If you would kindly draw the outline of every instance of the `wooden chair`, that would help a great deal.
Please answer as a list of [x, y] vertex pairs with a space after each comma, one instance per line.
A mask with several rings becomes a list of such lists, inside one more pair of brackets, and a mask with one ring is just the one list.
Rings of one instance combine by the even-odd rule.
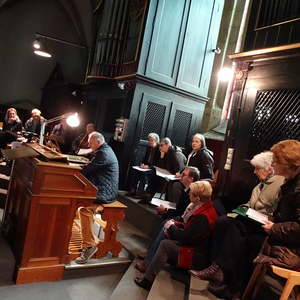
[[[279, 267], [272, 265], [271, 268], [274, 274], [275, 274], [283, 278], [286, 278], [287, 280], [282, 292], [281, 296], [279, 300], [287, 300], [292, 291], [295, 286], [300, 285], [300, 269], [299, 271], [295, 271]], [[300, 296], [298, 293], [297, 296], [297, 300], [300, 300]]]
[[[300, 272], [292, 270], [279, 267], [273, 265], [269, 267], [263, 264], [257, 264], [254, 270], [243, 295], [242, 300], [248, 300], [255, 299], [256, 296], [261, 286], [264, 281], [264, 277], [267, 272], [271, 271], [278, 276], [286, 279], [287, 280], [284, 286], [279, 300], [287, 300], [289, 297], [295, 286], [300, 285]], [[297, 300], [300, 300], [300, 295], [299, 294], [295, 295]]]

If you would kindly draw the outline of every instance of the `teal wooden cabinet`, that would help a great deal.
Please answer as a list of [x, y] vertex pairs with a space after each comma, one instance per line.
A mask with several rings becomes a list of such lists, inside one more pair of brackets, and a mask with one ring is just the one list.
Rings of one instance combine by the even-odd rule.
[[183, 96], [151, 84], [145, 84], [141, 82], [136, 85], [133, 101], [133, 108], [130, 115], [129, 129], [130, 135], [135, 132], [135, 138], [129, 142], [133, 144], [141, 139], [146, 140], [149, 133], [154, 132], [158, 133], [161, 137], [167, 136], [171, 138], [172, 142], [177, 145], [184, 148], [188, 146], [192, 135], [197, 132], [202, 119], [205, 106], [205, 101], [200, 101], [192, 100]]
[[210, 80], [214, 57], [215, 53], [211, 51], [216, 48], [216, 46], [221, 18], [224, 4], [224, 0], [152, 0], [150, 4], [140, 59], [138, 73], [156, 81], [199, 95], [206, 97]]
[[217, 46], [217, 40], [219, 31], [219, 27], [223, 10], [224, 0], [192, 0], [190, 6], [190, 11], [186, 29], [177, 82], [176, 81], [176, 86], [181, 89], [204, 96], [207, 96], [215, 54], [213, 51]]

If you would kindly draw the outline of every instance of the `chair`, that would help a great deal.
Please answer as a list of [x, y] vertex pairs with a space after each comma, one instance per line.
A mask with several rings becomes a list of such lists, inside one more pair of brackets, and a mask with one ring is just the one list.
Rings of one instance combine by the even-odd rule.
[[[300, 285], [300, 269], [299, 271], [295, 271], [279, 267], [272, 265], [271, 268], [274, 274], [275, 274], [283, 278], [286, 278], [287, 280], [283, 289], [281, 296], [279, 300], [287, 300], [290, 294], [295, 286]], [[300, 295], [298, 293], [297, 297], [297, 300], [300, 300]]]
[[[272, 265], [270, 268], [264, 264], [257, 264], [254, 270], [243, 295], [242, 299], [245, 300], [255, 299], [258, 292], [261, 286], [264, 281], [265, 276], [267, 272], [271, 271], [278, 276], [286, 279], [287, 280], [284, 286], [279, 300], [287, 300], [289, 297], [295, 286], [300, 285], [300, 270], [298, 271], [287, 269]], [[300, 295], [296, 294], [297, 300], [300, 300]]]

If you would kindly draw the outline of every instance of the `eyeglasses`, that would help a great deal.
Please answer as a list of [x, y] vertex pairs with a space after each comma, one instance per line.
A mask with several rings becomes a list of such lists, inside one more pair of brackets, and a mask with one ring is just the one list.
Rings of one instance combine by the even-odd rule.
[[162, 147], [166, 144], [159, 144], [159, 147]]

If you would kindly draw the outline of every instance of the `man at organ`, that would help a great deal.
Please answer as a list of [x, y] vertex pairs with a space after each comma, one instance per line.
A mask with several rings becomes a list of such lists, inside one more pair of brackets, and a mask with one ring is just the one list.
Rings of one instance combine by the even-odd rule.
[[84, 149], [89, 148], [88, 141], [89, 134], [96, 130], [95, 125], [96, 124], [90, 123], [89, 122], [86, 126], [85, 132], [81, 134], [76, 138], [75, 139], [72, 144], [72, 152], [77, 153], [78, 153], [79, 149], [84, 148]]
[[81, 172], [84, 176], [96, 186], [98, 190], [95, 202], [89, 207], [78, 207], [78, 213], [81, 225], [81, 231], [83, 243], [83, 249], [80, 257], [76, 258], [76, 263], [81, 264], [85, 264], [98, 250], [97, 245], [99, 241], [93, 232], [94, 213], [102, 208], [99, 204], [115, 202], [118, 190], [119, 168], [117, 159], [112, 149], [106, 142], [102, 134], [95, 131], [89, 134], [88, 141], [89, 146], [92, 150], [94, 155], [90, 163], [84, 167]]

